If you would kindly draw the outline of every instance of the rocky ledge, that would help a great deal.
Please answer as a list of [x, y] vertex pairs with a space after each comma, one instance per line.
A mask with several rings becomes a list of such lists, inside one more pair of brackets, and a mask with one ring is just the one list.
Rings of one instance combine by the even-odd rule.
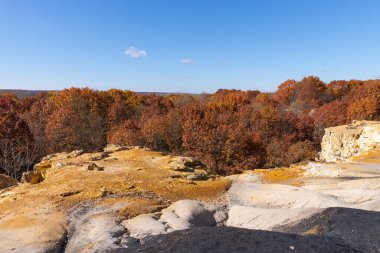
[[294, 165], [286, 168], [255, 170], [228, 177], [221, 177], [209, 174], [203, 164], [190, 157], [171, 156], [139, 147], [107, 147], [103, 152], [87, 153], [80, 151], [50, 155], [37, 164], [33, 171], [25, 174], [21, 183], [7, 179], [8, 184], [0, 192], [0, 252], [223, 252], [380, 252], [380, 151], [372, 144], [367, 145], [375, 149], [356, 153], [355, 158], [337, 163], [318, 162]]
[[321, 153], [321, 159], [329, 162], [346, 161], [350, 158], [380, 147], [380, 122], [372, 121], [353, 121], [353, 123], [349, 125], [344, 125], [325, 129], [325, 133], [321, 145], [322, 150]]

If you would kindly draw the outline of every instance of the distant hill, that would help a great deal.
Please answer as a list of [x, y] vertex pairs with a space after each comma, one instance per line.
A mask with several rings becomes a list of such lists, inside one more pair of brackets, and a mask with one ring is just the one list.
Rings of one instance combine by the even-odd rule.
[[27, 90], [9, 89], [0, 89], [0, 95], [8, 93], [11, 93], [15, 95], [19, 98], [22, 98], [34, 96], [39, 93], [42, 92], [48, 92], [50, 91], [42, 90]]
[[[22, 98], [34, 96], [39, 93], [42, 92], [51, 92], [48, 90], [28, 90], [10, 89], [0, 89], [0, 95], [7, 93], [11, 93], [16, 95], [18, 98]], [[177, 95], [182, 95], [186, 93], [172, 92], [173, 93], [167, 92], [136, 92], [136, 93], [144, 95], [154, 94], [162, 96]], [[197, 95], [195, 94], [189, 94], [192, 95]]]

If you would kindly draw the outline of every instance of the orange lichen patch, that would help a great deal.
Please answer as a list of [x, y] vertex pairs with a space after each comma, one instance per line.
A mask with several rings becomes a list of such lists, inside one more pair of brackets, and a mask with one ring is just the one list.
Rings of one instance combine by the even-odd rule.
[[302, 177], [305, 171], [301, 166], [294, 166], [290, 167], [275, 169], [258, 169], [253, 172], [258, 174], [262, 177], [263, 183], [272, 183], [287, 184], [295, 186], [302, 186], [303, 184]]
[[368, 151], [361, 154], [360, 155], [351, 157], [349, 160], [356, 162], [369, 163], [379, 164], [380, 162], [380, 149], [374, 149], [369, 151]]
[[[132, 202], [135, 206], [131, 210], [132, 215], [144, 211], [143, 204], [136, 204], [137, 202], [128, 198], [141, 198], [150, 203], [146, 209], [147, 212], [159, 204], [150, 201], [160, 200], [167, 203], [181, 199], [214, 200], [222, 195], [230, 186], [231, 182], [223, 178], [210, 179], [206, 181], [192, 181], [184, 179], [188, 173], [171, 170], [167, 168], [171, 157], [158, 152], [142, 149], [131, 149], [112, 153], [106, 158], [96, 161], [91, 160], [92, 155], [84, 154], [70, 159], [64, 154], [55, 156], [52, 160], [44, 161], [44, 167], [51, 161], [52, 167], [47, 169], [45, 179], [41, 183], [32, 185], [24, 184], [14, 188], [6, 194], [0, 193], [0, 219], [6, 215], [18, 213], [22, 215], [48, 203], [57, 212], [61, 211], [65, 212], [72, 206], [85, 201], [95, 201], [111, 198], [117, 198], [127, 203]], [[105, 170], [89, 170], [83, 165], [92, 162]], [[62, 164], [56, 167], [57, 162]], [[181, 178], [176, 178], [179, 174]]]
[[224, 179], [218, 179], [216, 180], [211, 180], [199, 182], [187, 182], [175, 181], [168, 186], [164, 188], [157, 188], [157, 192], [162, 196], [172, 201], [176, 201], [182, 199], [194, 199], [207, 201], [208, 200], [214, 200], [221, 196], [221, 194], [228, 190], [231, 185], [231, 181]]
[[305, 235], [316, 235], [321, 234], [321, 233], [323, 229], [320, 225], [317, 225], [312, 228], [308, 230], [303, 233]]
[[162, 204], [162, 202], [160, 201], [147, 199], [139, 198], [141, 199], [137, 199], [129, 200], [129, 203], [125, 207], [120, 210], [120, 214], [124, 217], [129, 219], [139, 215], [142, 214], [158, 212], [169, 205]]

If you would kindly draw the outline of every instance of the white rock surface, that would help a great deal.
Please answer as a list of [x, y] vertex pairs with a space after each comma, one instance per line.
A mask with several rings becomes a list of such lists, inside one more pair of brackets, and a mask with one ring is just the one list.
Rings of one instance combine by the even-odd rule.
[[325, 133], [322, 140], [321, 147], [322, 147], [321, 154], [321, 159], [330, 162], [345, 161], [346, 159], [372, 149], [380, 148], [380, 122], [376, 121], [354, 121], [352, 124], [333, 127], [325, 129]]
[[130, 235], [135, 238], [143, 238], [149, 235], [154, 235], [163, 234], [177, 230], [183, 230], [195, 226], [213, 226], [217, 224], [213, 215], [214, 211], [205, 206], [205, 204], [199, 201], [189, 200], [181, 200], [174, 203], [170, 206], [159, 213], [153, 214], [148, 214], [140, 215], [131, 219], [123, 221], [122, 224], [128, 231]]
[[268, 208], [324, 208], [331, 207], [346, 206], [345, 204], [338, 201], [333, 197], [299, 187], [282, 184], [272, 184], [242, 183], [236, 183], [233, 184], [228, 193], [229, 200], [232, 205], [237, 205], [253, 207]]
[[237, 227], [249, 229], [270, 230], [276, 227], [290, 224], [295, 223], [302, 219], [305, 219], [320, 211], [320, 209], [316, 208], [285, 209], [276, 209], [260, 208], [241, 206], [235, 206], [237, 205], [231, 207], [228, 214], [229, 218], [226, 223], [227, 226]]
[[356, 208], [371, 211], [380, 211], [380, 165], [376, 164], [350, 163], [324, 164], [326, 163], [312, 163], [305, 166], [305, 172], [302, 177], [302, 183], [299, 187], [285, 184], [266, 183], [259, 178], [261, 174], [247, 173], [230, 178], [235, 180], [227, 194], [227, 200], [229, 207], [228, 218], [225, 224], [229, 226], [252, 229], [272, 230], [273, 228], [299, 222], [301, 220], [309, 217], [329, 207], [339, 207]]
[[121, 237], [125, 232], [125, 228], [117, 223], [117, 218], [110, 208], [109, 210], [103, 208], [88, 206], [84, 205], [76, 209], [71, 215], [70, 228], [68, 238], [68, 242], [64, 251], [68, 253], [85, 252], [109, 252], [121, 249], [120, 245]]

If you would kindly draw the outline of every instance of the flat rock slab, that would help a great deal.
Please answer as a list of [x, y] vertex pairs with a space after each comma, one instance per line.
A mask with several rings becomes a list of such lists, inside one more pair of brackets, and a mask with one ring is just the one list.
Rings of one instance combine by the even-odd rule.
[[223, 253], [264, 252], [268, 253], [289, 252], [316, 252], [320, 253], [361, 252], [367, 252], [346, 243], [341, 240], [325, 236], [304, 236], [293, 234], [282, 233], [266, 231], [226, 227], [208, 227], [202, 228], [198, 227], [188, 230], [178, 231], [164, 235], [156, 236], [135, 251], [138, 252], [151, 252], [162, 253], [166, 252], [177, 253], [200, 252]]
[[22, 216], [8, 217], [5, 219], [1, 220], [0, 227], [0, 252], [24, 253], [25, 252], [59, 252], [65, 240], [66, 232], [64, 228], [65, 222], [65, 217], [58, 215], [35, 216], [31, 215], [29, 216]]
[[307, 234], [322, 234], [329, 237], [338, 238], [342, 239], [346, 243], [362, 249], [366, 249], [366, 252], [380, 252], [380, 213], [378, 212], [368, 211], [356, 209], [344, 208], [329, 208], [318, 214], [314, 215], [307, 219], [303, 220], [294, 226], [288, 226], [277, 228], [275, 230], [288, 233]]
[[285, 209], [271, 209], [250, 207], [240, 206], [232, 206], [228, 213], [228, 218], [225, 225], [227, 226], [251, 229], [272, 230], [274, 227], [279, 226], [287, 225], [298, 222], [299, 220], [308, 218], [314, 214], [318, 213], [322, 209], [316, 208]]

